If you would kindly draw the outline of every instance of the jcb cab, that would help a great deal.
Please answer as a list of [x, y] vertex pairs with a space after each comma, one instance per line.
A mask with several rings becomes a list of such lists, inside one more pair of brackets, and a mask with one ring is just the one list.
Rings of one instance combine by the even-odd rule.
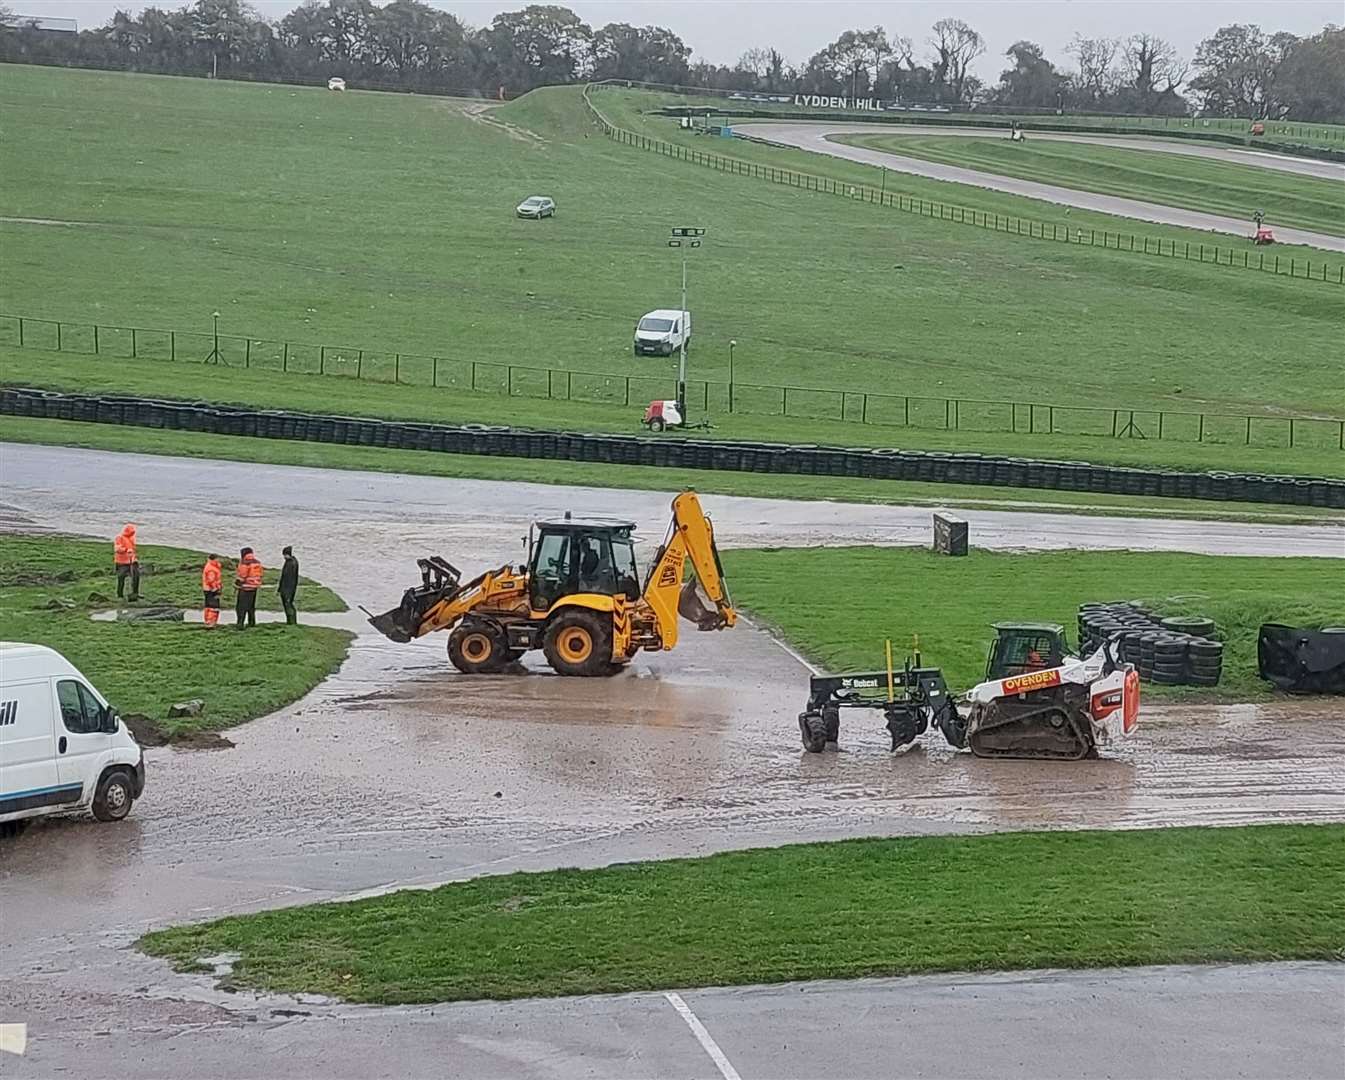
[[[633, 524], [571, 519], [535, 523], [530, 532], [527, 566], [503, 566], [462, 585], [458, 569], [438, 556], [418, 560], [422, 582], [404, 593], [400, 606], [368, 620], [393, 641], [406, 642], [437, 630], [449, 630], [448, 655], [455, 668], [467, 674], [500, 672], [530, 650], [541, 648], [552, 668], [561, 675], [596, 676], [617, 673], [639, 650], [670, 650], [677, 644], [679, 613], [705, 631], [730, 627], [737, 621], [724, 581], [711, 525], [693, 491], [684, 491], [673, 500], [670, 526], [642, 588], [634, 552]], [[713, 607], [705, 607], [696, 595], [697, 580]], [[688, 559], [697, 579], [685, 582]]]

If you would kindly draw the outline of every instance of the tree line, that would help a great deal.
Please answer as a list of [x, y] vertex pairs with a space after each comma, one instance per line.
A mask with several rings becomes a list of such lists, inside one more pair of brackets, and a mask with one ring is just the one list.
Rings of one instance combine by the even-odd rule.
[[733, 66], [693, 60], [691, 50], [670, 28], [612, 23], [594, 29], [561, 5], [535, 5], [499, 14], [486, 27], [474, 28], [420, 0], [309, 0], [275, 22], [260, 17], [244, 0], [200, 0], [179, 9], [146, 8], [137, 16], [119, 10], [107, 25], [71, 34], [41, 29], [0, 6], [0, 61], [293, 82], [317, 82], [337, 75], [359, 86], [514, 97], [537, 86], [614, 79], [753, 93], [866, 97], [910, 104], [1143, 114], [1191, 114], [1345, 122], [1345, 31], [1332, 25], [1307, 38], [1238, 23], [1218, 29], [1187, 58], [1162, 37], [1142, 31], [1123, 39], [1075, 36], [1060, 67], [1032, 40], [1016, 41], [1004, 54], [1008, 63], [995, 84], [985, 84], [970, 68], [987, 50], [982, 36], [962, 19], [939, 19], [921, 40], [877, 28], [848, 30], [797, 66], [772, 47], [750, 48]]

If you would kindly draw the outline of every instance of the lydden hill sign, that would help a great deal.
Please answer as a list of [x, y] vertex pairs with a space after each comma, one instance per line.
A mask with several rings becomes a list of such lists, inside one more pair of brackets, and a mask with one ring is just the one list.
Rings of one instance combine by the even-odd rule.
[[864, 99], [828, 96], [808, 95], [794, 95], [794, 105], [815, 108], [819, 108], [864, 111], [877, 111], [883, 108], [882, 102], [877, 99]]

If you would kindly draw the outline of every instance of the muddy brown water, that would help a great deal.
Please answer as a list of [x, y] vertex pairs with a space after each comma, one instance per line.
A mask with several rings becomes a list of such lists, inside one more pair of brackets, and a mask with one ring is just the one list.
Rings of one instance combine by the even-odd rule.
[[[160, 746], [146, 751], [149, 784], [128, 820], [116, 826], [54, 819], [1, 846], [0, 1014], [40, 1005], [53, 1020], [80, 1008], [113, 1023], [158, 999], [213, 1001], [207, 990], [124, 948], [142, 929], [221, 914], [440, 882], [479, 874], [696, 854], [748, 846], [865, 835], [1345, 820], [1345, 722], [1341, 702], [1283, 701], [1268, 706], [1148, 708], [1138, 735], [1094, 763], [986, 762], [952, 752], [935, 732], [910, 751], [892, 755], [879, 717], [845, 720], [841, 753], [808, 756], [800, 748], [795, 719], [806, 693], [807, 672], [798, 660], [750, 624], [716, 635], [687, 630], [676, 653], [644, 657], [612, 680], [562, 680], [530, 661], [519, 674], [468, 678], [447, 667], [443, 635], [401, 646], [375, 635], [356, 611], [332, 621], [361, 632], [342, 671], [292, 708], [227, 732], [235, 748], [215, 754]], [[467, 571], [516, 557], [529, 520], [572, 508], [631, 516], [651, 543], [661, 538], [669, 495], [508, 485], [508, 508], [501, 508], [502, 485], [5, 446], [5, 500], [32, 526], [110, 536], [128, 517], [145, 541], [226, 550], [248, 543], [273, 562], [282, 544], [294, 544], [304, 572], [376, 611], [396, 601], [418, 555], [440, 551]], [[1265, 548], [1331, 556], [1338, 529], [1134, 522], [987, 512], [969, 515], [983, 542], [1026, 547], [1069, 539], [1084, 545]], [[725, 543], [904, 542], [927, 527], [927, 510], [707, 498]], [[104, 510], [110, 491], [129, 509]]]

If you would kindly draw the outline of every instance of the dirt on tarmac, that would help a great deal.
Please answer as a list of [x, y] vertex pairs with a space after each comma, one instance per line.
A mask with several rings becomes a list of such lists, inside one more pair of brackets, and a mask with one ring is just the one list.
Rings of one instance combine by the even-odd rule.
[[[1270, 706], [1145, 708], [1138, 735], [1094, 763], [991, 762], [952, 752], [935, 732], [907, 752], [892, 755], [880, 718], [846, 721], [840, 753], [805, 754], [795, 719], [806, 695], [807, 671], [794, 656], [750, 624], [719, 634], [688, 631], [675, 653], [642, 657], [612, 680], [560, 679], [532, 660], [517, 674], [466, 678], [448, 667], [442, 634], [408, 645], [391, 644], [354, 612], [330, 620], [360, 633], [341, 672], [291, 708], [227, 732], [234, 748], [212, 753], [166, 746], [146, 749], [148, 787], [127, 821], [111, 827], [83, 819], [40, 822], [0, 851], [5, 931], [0, 947], [0, 1014], [38, 1010], [55, 1025], [75, 1010], [87, 1024], [132, 1024], [174, 1000], [195, 1023], [212, 1024], [218, 996], [125, 947], [146, 928], [236, 912], [435, 883], [489, 873], [606, 863], [838, 837], [1028, 829], [1345, 820], [1345, 721], [1340, 703], [1285, 701]], [[513, 485], [509, 509], [499, 507], [499, 484], [152, 458], [6, 446], [6, 497], [14, 524], [109, 536], [133, 516], [143, 541], [227, 550], [247, 542], [265, 556], [293, 543], [306, 573], [375, 611], [396, 601], [419, 555], [439, 551], [470, 572], [518, 556], [528, 521], [570, 508], [606, 512], [620, 502], [648, 540], [661, 537], [669, 496]], [[710, 498], [722, 539], [785, 544], [904, 541], [915, 526], [902, 509]], [[1333, 529], [1161, 524], [1176, 546], [1255, 547], [1270, 529], [1277, 550], [1330, 555]], [[1043, 536], [1113, 547], [1125, 536], [1109, 520], [980, 513], [981, 535]], [[132, 512], [100, 510], [112, 490]]]

